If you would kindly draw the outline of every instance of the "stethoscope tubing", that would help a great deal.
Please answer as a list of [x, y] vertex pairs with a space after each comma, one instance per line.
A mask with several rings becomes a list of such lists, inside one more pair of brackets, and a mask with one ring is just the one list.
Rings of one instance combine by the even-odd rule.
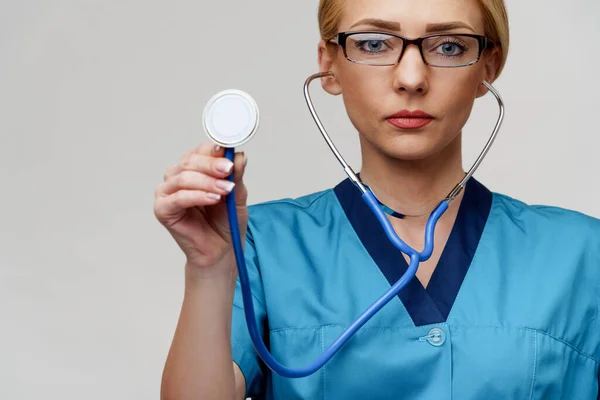
[[[271, 354], [264, 343], [257, 324], [250, 282], [242, 246], [236, 207], [235, 188], [226, 198], [229, 225], [241, 289], [246, 321], [251, 340], [256, 351], [267, 367], [279, 375], [288, 378], [299, 378], [309, 376], [321, 368], [349, 341], [351, 337], [400, 292], [415, 276], [420, 263], [429, 259], [433, 253], [435, 228], [439, 220], [448, 208], [450, 203], [457, 197], [487, 154], [497, 135], [504, 117], [504, 104], [498, 92], [488, 82], [482, 82], [497, 99], [500, 109], [500, 114], [493, 132], [480, 155], [464, 178], [436, 208], [429, 217], [425, 231], [425, 243], [423, 251], [418, 252], [403, 241], [396, 233], [391, 223], [372, 192], [364, 186], [359, 178], [345, 161], [333, 143], [322, 124], [311, 101], [308, 87], [311, 81], [317, 78], [331, 75], [331, 73], [318, 73], [309, 77], [305, 83], [304, 92], [308, 107], [321, 133], [351, 181], [361, 190], [363, 199], [380, 223], [387, 237], [397, 249], [410, 257], [409, 268], [396, 283], [371, 305], [334, 340], [332, 344], [311, 363], [301, 368], [290, 368], [279, 363]], [[235, 154], [235, 148], [225, 148], [225, 157], [233, 162]], [[233, 182], [233, 172], [228, 179]]]
[[[252, 297], [251, 288], [240, 235], [234, 189], [226, 198], [229, 225], [242, 293], [244, 311], [249, 333], [256, 352], [271, 370], [281, 376], [289, 378], [299, 378], [308, 376], [316, 372], [322, 367], [348, 342], [350, 338], [403, 289], [415, 276], [419, 263], [428, 259], [431, 255], [433, 250], [435, 225], [448, 207], [448, 201], [442, 201], [430, 217], [426, 229], [426, 242], [424, 251], [420, 253], [406, 245], [395, 232], [390, 222], [372, 193], [368, 192], [363, 194], [363, 198], [384, 228], [386, 235], [392, 243], [410, 257], [410, 264], [408, 269], [396, 283], [369, 307], [352, 323], [341, 334], [319, 357], [307, 366], [300, 368], [289, 368], [279, 363], [270, 353], [265, 345], [258, 328]], [[225, 150], [225, 157], [232, 161], [236, 152], [232, 147]], [[233, 174], [228, 178], [233, 181]]]

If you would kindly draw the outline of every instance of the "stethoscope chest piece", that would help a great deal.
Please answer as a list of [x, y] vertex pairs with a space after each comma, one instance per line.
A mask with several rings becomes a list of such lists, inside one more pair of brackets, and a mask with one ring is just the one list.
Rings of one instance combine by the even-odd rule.
[[216, 143], [224, 147], [229, 148], [240, 146], [250, 140], [258, 129], [260, 118], [259, 110], [257, 104], [252, 97], [243, 91], [231, 89], [223, 91], [218, 93], [209, 100], [205, 107], [203, 115], [203, 125], [206, 132], [210, 139]]

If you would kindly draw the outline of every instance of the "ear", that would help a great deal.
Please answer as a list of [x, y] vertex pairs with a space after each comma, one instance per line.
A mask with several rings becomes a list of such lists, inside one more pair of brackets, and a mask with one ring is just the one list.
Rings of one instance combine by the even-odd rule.
[[337, 58], [337, 45], [320, 40], [318, 47], [318, 56], [319, 72], [333, 72], [333, 75], [321, 78], [321, 85], [325, 91], [332, 95], [339, 95], [342, 93], [342, 89], [341, 85], [335, 76], [335, 62]]
[[[486, 50], [483, 56], [481, 61], [485, 62], [484, 63], [484, 68], [483, 75], [482, 79], [491, 84], [495, 81], [497, 72], [501, 62], [501, 52], [499, 46], [494, 46], [492, 49]], [[488, 91], [484, 84], [480, 84], [477, 91], [477, 98], [484, 96]]]

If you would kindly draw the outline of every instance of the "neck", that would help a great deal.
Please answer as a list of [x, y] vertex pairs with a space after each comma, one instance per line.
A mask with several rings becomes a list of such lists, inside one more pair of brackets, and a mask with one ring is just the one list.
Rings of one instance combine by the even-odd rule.
[[[450, 192], [465, 175], [462, 165], [461, 142], [461, 133], [456, 139], [439, 153], [425, 159], [417, 160], [401, 160], [385, 155], [361, 137], [362, 161], [361, 178], [365, 184], [369, 186], [380, 200], [389, 207], [405, 215], [422, 215], [430, 213]], [[455, 203], [461, 203], [458, 198]]]

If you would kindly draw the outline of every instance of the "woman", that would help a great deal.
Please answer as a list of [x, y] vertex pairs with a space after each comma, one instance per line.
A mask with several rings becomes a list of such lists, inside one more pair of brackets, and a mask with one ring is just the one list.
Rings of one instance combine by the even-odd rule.
[[[406, 288], [378, 314], [320, 371], [303, 379], [286, 379], [271, 373], [256, 356], [247, 331], [223, 199], [233, 186], [224, 179], [234, 170], [237, 202], [257, 315], [272, 354], [285, 366], [302, 367], [316, 358], [346, 326], [406, 271], [406, 258], [391, 245], [355, 187], [346, 179], [334, 188], [293, 200], [284, 200], [246, 207], [246, 190], [242, 179], [247, 157], [237, 153], [234, 166], [223, 157], [223, 150], [207, 143], [186, 154], [178, 164], [170, 168], [156, 194], [155, 213], [186, 254], [186, 289], [180, 319], [163, 374], [162, 398], [241, 399], [245, 397], [289, 399], [597, 399], [600, 356], [600, 221], [559, 208], [529, 206], [503, 195], [493, 193], [473, 178], [440, 220], [435, 235], [435, 251]], [[318, 48], [320, 70], [334, 73], [321, 81], [328, 94], [342, 95], [349, 117], [359, 133], [362, 155], [361, 178], [390, 209], [415, 218], [388, 217], [397, 233], [413, 248], [422, 249], [426, 217], [463, 176], [460, 135], [476, 100], [488, 91], [481, 81], [494, 82], [504, 66], [508, 50], [508, 24], [503, 0], [320, 0], [319, 20], [322, 39]], [[400, 37], [415, 38], [437, 35], [408, 45]]]

